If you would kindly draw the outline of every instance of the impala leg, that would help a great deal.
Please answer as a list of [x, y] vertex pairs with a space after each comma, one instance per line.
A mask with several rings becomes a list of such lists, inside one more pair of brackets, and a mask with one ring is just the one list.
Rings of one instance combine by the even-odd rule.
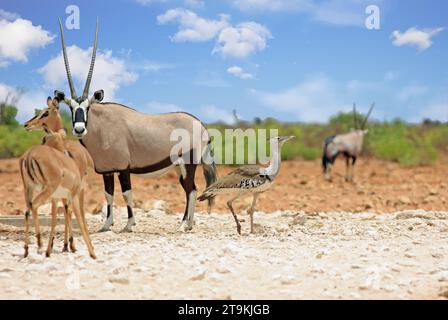
[[197, 191], [194, 180], [195, 178], [195, 174], [197, 166], [196, 164], [181, 164], [185, 166], [186, 177], [183, 175], [180, 176], [180, 182], [186, 194], [186, 207], [184, 215], [182, 221], [181, 225], [179, 228], [180, 231], [188, 231], [192, 230], [194, 223], [194, 213], [195, 205], [196, 201]]
[[65, 223], [65, 230], [64, 247], [63, 252], [68, 252], [68, 246], [70, 246], [70, 248], [71, 252], [75, 253], [76, 252], [76, 248], [74, 242], [73, 232], [72, 225], [72, 213], [71, 209], [67, 200], [63, 200], [64, 209]]
[[83, 238], [85, 242], [91, 258], [96, 259], [96, 255], [95, 255], [93, 246], [89, 235], [83, 222], [82, 216], [80, 210], [79, 204], [79, 200], [78, 196], [74, 196], [73, 199], [72, 203], [73, 209], [81, 231]]
[[39, 222], [38, 213], [37, 209], [49, 198], [54, 191], [54, 189], [49, 187], [46, 187], [37, 195], [32, 203], [31, 210], [35, 229], [38, 248], [38, 252], [42, 247], [42, 242], [40, 228]]
[[51, 254], [53, 249], [54, 241], [55, 229], [57, 221], [57, 201], [53, 200], [51, 202], [51, 229], [46, 253], [46, 257], [50, 257]]
[[101, 232], [110, 231], [111, 226], [115, 225], [114, 224], [113, 213], [113, 206], [114, 184], [114, 175], [112, 174], [103, 174], [103, 178], [105, 190], [105, 194], [107, 202], [107, 218], [105, 223], [101, 229], [98, 231]]
[[77, 250], [74, 243], [74, 238], [72, 222], [72, 207], [69, 206], [69, 204], [67, 204], [67, 208], [66, 209], [68, 220], [67, 219], [68, 225], [69, 237], [69, 241], [70, 249], [72, 253], [75, 253]]
[[40, 228], [38, 214], [37, 208], [34, 207], [34, 205], [31, 211], [32, 211], [32, 217], [34, 225], [36, 236], [37, 243], [38, 249], [38, 253], [42, 247], [42, 242]]
[[131, 183], [130, 170], [124, 170], [126, 171], [121, 171], [119, 174], [119, 180], [122, 192], [122, 194], [127, 206], [128, 217], [128, 221], [126, 226], [125, 227], [121, 232], [132, 232], [132, 227], [136, 225], [135, 220], [135, 219], [132, 208], [132, 188]]
[[28, 255], [29, 253], [29, 223], [30, 211], [28, 208], [25, 213], [25, 241], [24, 250], [25, 250], [24, 255], [25, 259]]
[[88, 231], [87, 226], [85, 214], [84, 201], [84, 191], [85, 193], [84, 189], [81, 189], [79, 193], [79, 196], [80, 210], [84, 225], [85, 225]]
[[241, 225], [235, 212], [232, 206], [232, 203], [241, 196], [241, 194], [237, 194], [237, 195], [228, 201], [227, 200], [227, 205], [229, 208], [232, 214], [235, 221], [237, 227], [237, 231], [240, 236], [241, 234]]
[[259, 193], [255, 193], [253, 196], [253, 199], [252, 204], [248, 211], [248, 212], [250, 216], [250, 232], [253, 233], [254, 233], [254, 226], [253, 219], [253, 215], [255, 211], [255, 207], [257, 199], [258, 199]]
[[62, 201], [64, 208], [64, 241], [63, 252], [68, 252], [68, 245], [69, 235], [69, 231], [68, 218], [69, 220], [68, 211], [68, 205], [66, 200], [62, 200]]

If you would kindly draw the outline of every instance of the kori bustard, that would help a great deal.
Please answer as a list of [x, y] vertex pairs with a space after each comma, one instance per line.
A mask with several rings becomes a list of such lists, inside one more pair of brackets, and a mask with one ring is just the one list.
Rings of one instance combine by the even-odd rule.
[[281, 148], [285, 142], [294, 138], [294, 136], [278, 136], [270, 139], [271, 153], [270, 163], [268, 167], [264, 167], [257, 165], [251, 165], [243, 166], [231, 172], [208, 187], [197, 200], [203, 201], [221, 194], [231, 193], [233, 195], [231, 199], [227, 201], [227, 205], [233, 215], [236, 225], [238, 234], [241, 234], [241, 225], [231, 203], [240, 197], [252, 194], [253, 198], [252, 203], [248, 211], [250, 218], [250, 229], [252, 234], [254, 232], [253, 215], [255, 210], [256, 202], [260, 194], [264, 192], [272, 186], [279, 172], [281, 163]]

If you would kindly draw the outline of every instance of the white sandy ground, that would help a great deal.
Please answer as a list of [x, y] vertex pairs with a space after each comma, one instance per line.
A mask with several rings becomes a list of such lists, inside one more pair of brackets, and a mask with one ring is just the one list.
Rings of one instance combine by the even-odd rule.
[[[78, 253], [62, 253], [62, 235], [60, 226], [52, 258], [45, 258], [43, 254], [37, 254], [33, 236], [29, 258], [23, 259], [23, 233], [20, 228], [0, 225], [0, 299], [244, 299], [443, 299], [448, 297], [448, 213], [416, 211], [385, 214], [363, 213], [324, 213], [313, 215], [295, 212], [255, 213], [257, 234], [248, 235], [248, 217], [242, 214], [244, 235], [237, 236], [231, 214], [196, 214], [196, 224], [193, 231], [185, 234], [176, 232], [182, 214], [166, 214], [161, 210], [136, 210], [138, 224], [132, 234], [117, 233], [126, 223], [125, 208], [115, 209], [117, 219], [113, 232], [91, 234], [98, 260], [89, 259], [80, 234], [76, 238]], [[101, 227], [101, 216], [88, 216], [91, 233]], [[45, 231], [45, 243], [49, 234]]]

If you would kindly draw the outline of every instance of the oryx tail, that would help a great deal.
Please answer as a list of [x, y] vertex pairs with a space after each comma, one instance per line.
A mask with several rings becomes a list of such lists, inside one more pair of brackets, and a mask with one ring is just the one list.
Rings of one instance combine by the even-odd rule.
[[[213, 158], [213, 152], [211, 144], [211, 141], [209, 141], [202, 157], [202, 164], [204, 177], [206, 181], [206, 187], [208, 187], [212, 184], [217, 181], [217, 175], [216, 164]], [[214, 197], [210, 197], [208, 200], [208, 210], [209, 214], [211, 212], [211, 208], [214, 202]]]

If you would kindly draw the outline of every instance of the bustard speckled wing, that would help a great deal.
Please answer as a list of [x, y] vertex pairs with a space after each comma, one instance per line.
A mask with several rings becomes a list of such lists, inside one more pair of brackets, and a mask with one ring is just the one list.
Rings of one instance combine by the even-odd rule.
[[208, 187], [204, 192], [198, 199], [198, 200], [202, 201], [207, 199], [217, 193], [228, 191], [237, 190], [237, 189], [250, 191], [258, 188], [267, 182], [271, 182], [270, 177], [265, 175], [260, 174], [261, 167], [256, 165], [246, 165], [238, 168], [231, 172]]

